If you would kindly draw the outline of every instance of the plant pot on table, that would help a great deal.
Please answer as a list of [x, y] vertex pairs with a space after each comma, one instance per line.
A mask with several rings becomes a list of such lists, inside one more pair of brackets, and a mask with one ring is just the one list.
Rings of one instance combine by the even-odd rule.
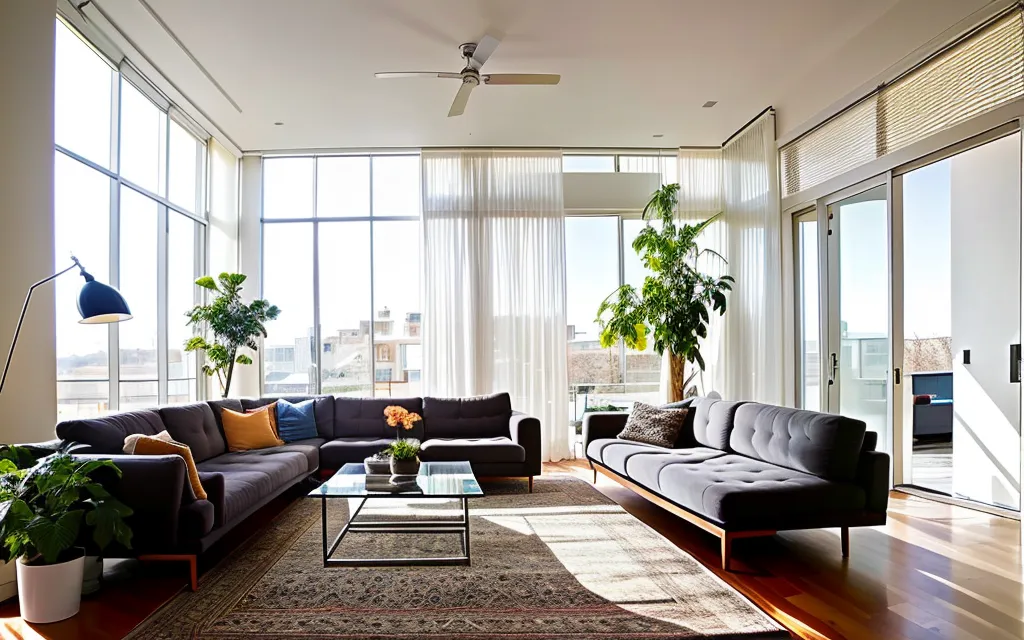
[[417, 457], [412, 459], [400, 460], [392, 458], [390, 462], [390, 472], [394, 475], [416, 475], [419, 473], [420, 461]]

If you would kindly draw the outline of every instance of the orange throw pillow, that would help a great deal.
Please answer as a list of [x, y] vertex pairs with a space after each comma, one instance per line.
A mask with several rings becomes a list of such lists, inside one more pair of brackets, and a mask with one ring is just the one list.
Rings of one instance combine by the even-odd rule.
[[203, 500], [207, 499], [207, 495], [201, 484], [197, 470], [189, 447], [183, 444], [175, 442], [170, 442], [154, 437], [146, 436], [138, 439], [135, 444], [134, 455], [154, 455], [177, 454], [183, 458], [186, 465], [188, 477], [194, 493], [197, 498]]
[[240, 413], [226, 409], [222, 409], [222, 423], [229, 450], [233, 452], [279, 446], [285, 443], [276, 436], [271, 424], [269, 411], [259, 411], [252, 413]]
[[252, 409], [247, 409], [244, 413], [249, 414], [266, 411], [268, 413], [272, 429], [275, 437], [279, 437], [276, 414], [276, 401], [267, 405]]

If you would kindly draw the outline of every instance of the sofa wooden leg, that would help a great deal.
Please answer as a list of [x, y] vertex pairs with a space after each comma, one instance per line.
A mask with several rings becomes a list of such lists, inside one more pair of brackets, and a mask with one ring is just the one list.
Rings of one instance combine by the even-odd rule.
[[849, 558], [849, 527], [841, 527], [841, 540], [842, 558]]
[[190, 581], [190, 589], [196, 592], [198, 588], [197, 565], [197, 556], [189, 554], [145, 554], [138, 556], [138, 560], [143, 562], [154, 561], [184, 561], [189, 563]]
[[533, 493], [533, 488], [534, 480], [533, 476], [528, 476], [528, 483], [529, 493]]
[[723, 532], [721, 536], [721, 553], [722, 571], [730, 571], [730, 565], [732, 546], [732, 538], [728, 532]]

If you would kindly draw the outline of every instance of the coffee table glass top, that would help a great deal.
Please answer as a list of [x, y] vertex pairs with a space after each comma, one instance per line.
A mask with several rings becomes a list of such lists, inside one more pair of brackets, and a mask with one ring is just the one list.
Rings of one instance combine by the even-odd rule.
[[417, 489], [398, 492], [372, 491], [366, 488], [365, 466], [361, 463], [347, 463], [328, 480], [310, 492], [308, 497], [364, 497], [371, 496], [375, 498], [400, 497], [408, 498], [412, 496], [461, 498], [481, 497], [485, 495], [473, 473], [470, 462], [422, 462], [416, 481]]

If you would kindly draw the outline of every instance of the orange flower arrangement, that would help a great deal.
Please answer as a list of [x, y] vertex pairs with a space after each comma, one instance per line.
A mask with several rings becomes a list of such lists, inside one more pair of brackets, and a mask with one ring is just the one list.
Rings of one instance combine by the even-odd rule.
[[396, 428], [400, 426], [406, 430], [414, 429], [415, 423], [422, 420], [421, 416], [415, 412], [411, 412], [400, 406], [389, 406], [384, 409], [384, 415], [387, 421], [388, 426]]

